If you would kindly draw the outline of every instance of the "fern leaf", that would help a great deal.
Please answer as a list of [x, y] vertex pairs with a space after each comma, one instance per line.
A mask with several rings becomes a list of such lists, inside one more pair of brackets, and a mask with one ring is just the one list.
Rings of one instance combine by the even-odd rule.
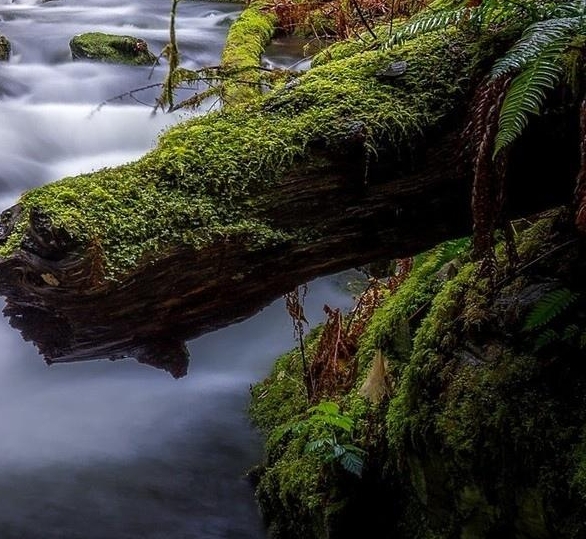
[[575, 17], [583, 17], [586, 13], [586, 0], [573, 0], [563, 2], [559, 5], [555, 6], [548, 15], [552, 18]]
[[534, 345], [535, 350], [539, 350], [559, 340], [560, 338], [559, 334], [555, 330], [548, 328], [540, 334], [535, 341], [535, 347]]
[[471, 13], [470, 20], [479, 27], [486, 24], [499, 24], [503, 22], [509, 21], [519, 17], [526, 16], [526, 8], [515, 1], [507, 0], [484, 0], [478, 8]]
[[528, 26], [519, 40], [511, 47], [503, 57], [496, 61], [491, 71], [490, 76], [492, 81], [510, 71], [522, 69], [529, 63], [533, 61], [547, 48], [552, 48], [560, 54], [565, 50], [573, 37], [580, 28], [581, 20], [577, 17], [568, 17], [540, 21]]
[[346, 450], [347, 451], [351, 452], [359, 456], [365, 456], [367, 453], [367, 451], [352, 444], [343, 444], [343, 446]]
[[357, 455], [351, 452], [347, 451], [340, 457], [339, 461], [342, 467], [347, 471], [361, 478], [363, 469], [364, 463], [362, 459]]
[[576, 324], [571, 324], [564, 328], [563, 336], [562, 334], [562, 340], [566, 342], [576, 341], [574, 340], [579, 336], [580, 330], [579, 326]]
[[427, 13], [409, 22], [391, 36], [387, 45], [389, 47], [402, 44], [409, 40], [424, 34], [445, 29], [451, 26], [455, 26], [461, 22], [464, 18], [470, 14], [471, 8], [464, 7], [458, 9], [442, 11], [438, 11]]
[[580, 349], [586, 349], [586, 330], [584, 331], [583, 331], [580, 337], [580, 340], [579, 345]]
[[311, 453], [313, 452], [317, 452], [323, 449], [324, 447], [330, 443], [329, 439], [323, 438], [325, 439], [320, 439], [312, 441], [307, 443], [305, 447], [305, 452]]
[[573, 292], [566, 288], [561, 288], [552, 291], [544, 295], [537, 303], [529, 313], [525, 322], [524, 331], [530, 331], [540, 327], [550, 322], [566, 309], [579, 297], [578, 293]]
[[560, 52], [556, 42], [542, 52], [512, 81], [502, 106], [499, 118], [499, 130], [495, 139], [493, 155], [493, 160], [500, 151], [514, 142], [521, 134], [529, 122], [529, 115], [539, 113], [546, 98], [546, 91], [555, 87], [559, 81], [563, 71], [559, 58]]
[[333, 457], [335, 458], [339, 458], [343, 456], [346, 452], [346, 448], [342, 445], [338, 444], [334, 444], [332, 448]]

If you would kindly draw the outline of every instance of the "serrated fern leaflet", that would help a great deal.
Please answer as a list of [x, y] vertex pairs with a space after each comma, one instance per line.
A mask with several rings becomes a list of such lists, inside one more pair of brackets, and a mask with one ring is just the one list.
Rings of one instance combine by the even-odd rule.
[[512, 82], [501, 108], [499, 119], [499, 130], [495, 139], [493, 157], [519, 137], [527, 125], [531, 114], [539, 114], [546, 97], [546, 92], [557, 85], [564, 70], [559, 62], [559, 43], [556, 42], [538, 55]]
[[552, 291], [546, 294], [540, 299], [527, 316], [525, 323], [524, 330], [529, 331], [543, 326], [551, 321], [558, 316], [574, 302], [580, 295], [566, 288], [561, 288]]
[[580, 28], [581, 22], [579, 18], [573, 17], [540, 21], [531, 25], [524, 31], [522, 36], [509, 50], [503, 57], [496, 61], [491, 71], [491, 78], [495, 79], [513, 70], [522, 69], [529, 63], [536, 60], [547, 48], [560, 55], [569, 44], [572, 38]]

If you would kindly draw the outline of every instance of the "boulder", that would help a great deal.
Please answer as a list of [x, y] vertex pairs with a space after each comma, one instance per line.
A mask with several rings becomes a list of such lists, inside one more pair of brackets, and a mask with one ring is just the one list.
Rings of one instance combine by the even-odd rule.
[[133, 65], [151, 65], [157, 62], [157, 58], [148, 50], [147, 44], [144, 40], [130, 36], [105, 34], [96, 32], [77, 35], [72, 38], [69, 44], [73, 60], [93, 60], [102, 62]]
[[4, 36], [0, 35], [0, 61], [8, 61], [10, 57], [11, 51], [11, 45], [7, 38]]

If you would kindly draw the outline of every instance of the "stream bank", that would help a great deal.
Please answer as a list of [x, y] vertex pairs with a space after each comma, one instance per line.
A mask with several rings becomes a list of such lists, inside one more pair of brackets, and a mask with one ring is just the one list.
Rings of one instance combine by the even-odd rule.
[[[502, 245], [497, 248], [498, 266], [494, 285], [478, 274], [478, 265], [469, 261], [465, 241], [444, 244], [419, 257], [407, 280], [394, 292], [390, 292], [369, 321], [354, 358], [359, 373], [351, 389], [320, 395], [320, 401], [335, 401], [354, 427], [350, 442], [365, 451], [362, 478], [348, 472], [335, 457], [308, 450], [308, 443], [322, 438], [329, 428], [323, 420], [308, 428], [298, 427], [317, 413], [307, 404], [298, 349], [279, 359], [271, 376], [253, 389], [252, 417], [267, 437], [266, 463], [256, 470], [258, 497], [274, 538], [345, 538], [356, 534], [394, 537], [409, 539], [479, 539], [501, 537], [532, 539], [578, 539], [586, 534], [585, 497], [586, 443], [586, 291], [583, 280], [586, 246], [572, 225], [571, 211], [561, 210], [520, 223], [525, 230], [516, 237], [520, 260], [515, 269], [510, 266]], [[385, 397], [377, 403], [364, 396], [364, 382], [371, 374], [378, 351], [385, 357]], [[314, 351], [318, 332], [309, 337], [306, 349]], [[445, 272], [449, 262], [458, 273]], [[337, 427], [336, 434], [342, 439], [345, 432]]]

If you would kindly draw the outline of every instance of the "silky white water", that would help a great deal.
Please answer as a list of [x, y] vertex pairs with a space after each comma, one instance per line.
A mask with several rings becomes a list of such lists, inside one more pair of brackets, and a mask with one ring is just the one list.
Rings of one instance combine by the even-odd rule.
[[[261, 441], [247, 420], [248, 386], [266, 375], [275, 357], [293, 345], [291, 324], [280, 301], [248, 321], [189, 342], [192, 359], [188, 376], [177, 381], [165, 373], [131, 361], [102, 361], [46, 366], [34, 348], [0, 318], [0, 539], [226, 539], [263, 538], [264, 533], [250, 487], [244, 477], [246, 470], [261, 459]], [[161, 130], [181, 117], [159, 114], [153, 117], [147, 108], [127, 98], [95, 111], [102, 101], [163, 79], [165, 67], [130, 67], [71, 61], [68, 40], [79, 32], [98, 31], [132, 35], [145, 39], [156, 55], [167, 41], [168, 0], [53, 0], [49, 2], [0, 0], [0, 32], [13, 43], [11, 62], [0, 64], [0, 207], [9, 207], [23, 191], [58, 178], [133, 160], [153, 146]], [[239, 6], [186, 0], [179, 5], [178, 36], [184, 64], [193, 67], [217, 64], [227, 28], [239, 11]], [[321, 319], [322, 303], [345, 307], [350, 300], [332, 278], [313, 282], [307, 304], [307, 317], [314, 323]], [[141, 100], [153, 102], [157, 90], [140, 93]]]

